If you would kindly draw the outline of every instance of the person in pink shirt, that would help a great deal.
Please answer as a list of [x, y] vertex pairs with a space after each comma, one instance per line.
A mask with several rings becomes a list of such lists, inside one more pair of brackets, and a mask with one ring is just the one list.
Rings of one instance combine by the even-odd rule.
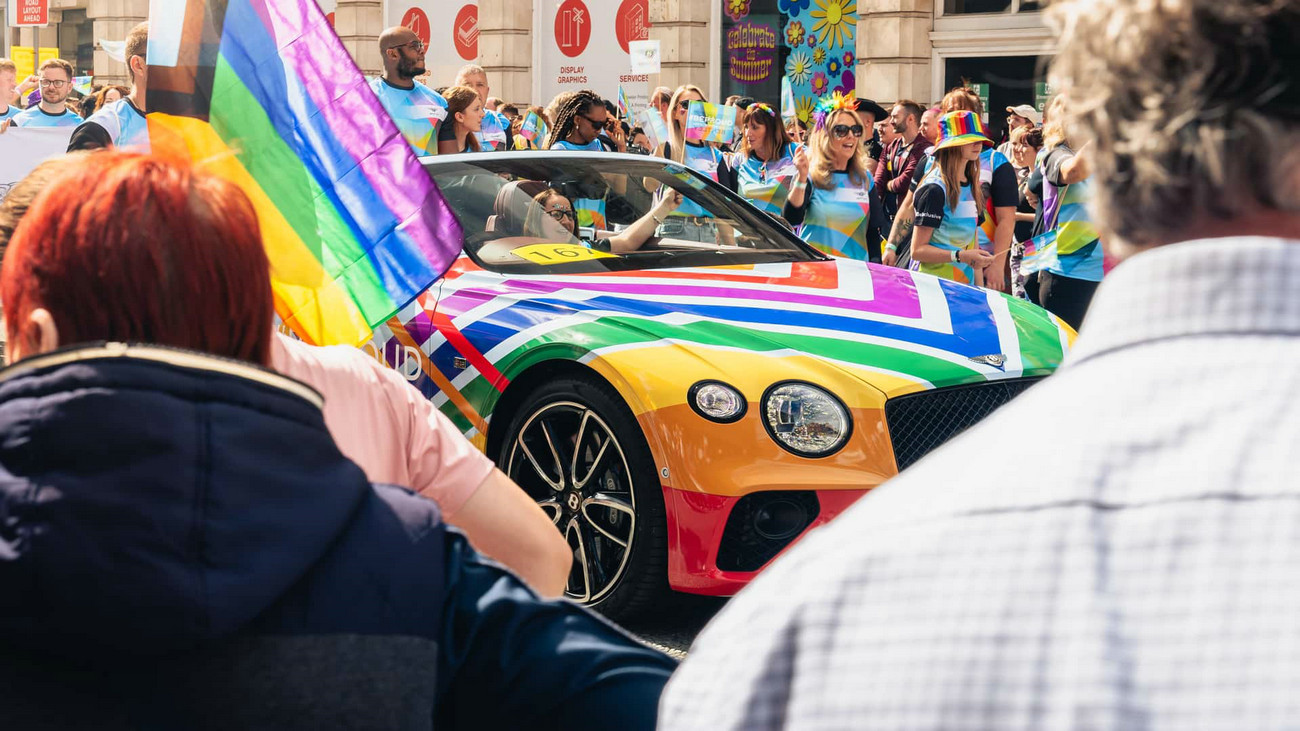
[[457, 431], [452, 422], [401, 376], [355, 348], [343, 346], [318, 347], [278, 334], [272, 342], [272, 366], [279, 372], [310, 385], [325, 397], [324, 416], [327, 427], [343, 454], [361, 467], [371, 482], [407, 487], [439, 504], [446, 522], [461, 529], [477, 550], [510, 568], [540, 594], [551, 598], [563, 594], [574, 555], [552, 522], [530, 497]]

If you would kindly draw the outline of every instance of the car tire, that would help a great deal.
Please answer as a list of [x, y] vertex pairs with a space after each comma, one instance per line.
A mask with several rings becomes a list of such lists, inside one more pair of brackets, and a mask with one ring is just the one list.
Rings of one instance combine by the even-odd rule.
[[567, 376], [546, 383], [527, 394], [514, 414], [501, 447], [498, 465], [550, 515], [574, 552], [574, 563], [565, 596], [615, 619], [626, 620], [659, 605], [668, 595], [666, 572], [667, 532], [662, 490], [651, 453], [636, 419], [618, 394], [608, 384], [593, 377]]

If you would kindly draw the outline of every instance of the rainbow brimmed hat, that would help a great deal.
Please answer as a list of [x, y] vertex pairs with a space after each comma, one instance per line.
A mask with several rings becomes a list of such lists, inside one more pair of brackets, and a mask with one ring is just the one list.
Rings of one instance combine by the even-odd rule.
[[993, 147], [994, 143], [989, 136], [979, 115], [969, 111], [955, 111], [944, 115], [939, 122], [939, 138], [929, 152], [933, 153], [946, 148], [955, 147], [977, 142], [981, 143], [988, 147]]

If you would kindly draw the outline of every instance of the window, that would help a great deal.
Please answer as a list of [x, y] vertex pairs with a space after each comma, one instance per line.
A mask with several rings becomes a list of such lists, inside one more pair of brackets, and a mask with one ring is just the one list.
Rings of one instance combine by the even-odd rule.
[[1036, 105], [1038, 85], [1043, 79], [1049, 57], [1030, 55], [1017, 56], [971, 57], [952, 57], [945, 60], [944, 73], [945, 89], [950, 89], [965, 82], [988, 85], [988, 124], [990, 133], [996, 141], [1001, 141], [1006, 134], [1007, 120], [1006, 108], [1023, 104]]
[[[570, 273], [749, 264], [815, 260], [821, 258], [770, 217], [677, 164], [656, 157], [637, 161], [579, 153], [520, 157], [478, 155], [468, 159], [428, 163], [428, 169], [463, 227], [465, 251], [479, 264], [492, 271], [519, 273]], [[679, 192], [683, 200], [678, 208], [656, 208], [665, 195]]]
[[942, 15], [951, 15], [1014, 13], [1025, 13], [1038, 12], [1042, 10], [1042, 0], [942, 0]]

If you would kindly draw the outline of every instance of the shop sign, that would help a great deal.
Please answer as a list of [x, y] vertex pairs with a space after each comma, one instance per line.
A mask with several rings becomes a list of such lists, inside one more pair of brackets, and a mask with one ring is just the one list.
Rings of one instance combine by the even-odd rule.
[[740, 83], [759, 83], [767, 80], [771, 75], [777, 56], [777, 36], [775, 30], [771, 27], [746, 21], [731, 28], [727, 31], [725, 44], [732, 78]]
[[[473, 0], [390, 0], [385, 3], [384, 27], [403, 26], [410, 28], [427, 47], [425, 61], [430, 77], [440, 85], [450, 83], [462, 66], [477, 60], [479, 31], [478, 20], [478, 3]], [[335, 0], [318, 0], [323, 7]]]
[[649, 95], [649, 72], [633, 70], [634, 51], [639, 51], [638, 68], [645, 68], [658, 60], [658, 54], [646, 58], [646, 47], [637, 42], [649, 40], [648, 0], [565, 0], [557, 3], [546, 3], [551, 9], [534, 20], [540, 38], [539, 100], [545, 103], [561, 92], [591, 89], [610, 101], [617, 99], [620, 86], [625, 90], [630, 110], [647, 106]]

